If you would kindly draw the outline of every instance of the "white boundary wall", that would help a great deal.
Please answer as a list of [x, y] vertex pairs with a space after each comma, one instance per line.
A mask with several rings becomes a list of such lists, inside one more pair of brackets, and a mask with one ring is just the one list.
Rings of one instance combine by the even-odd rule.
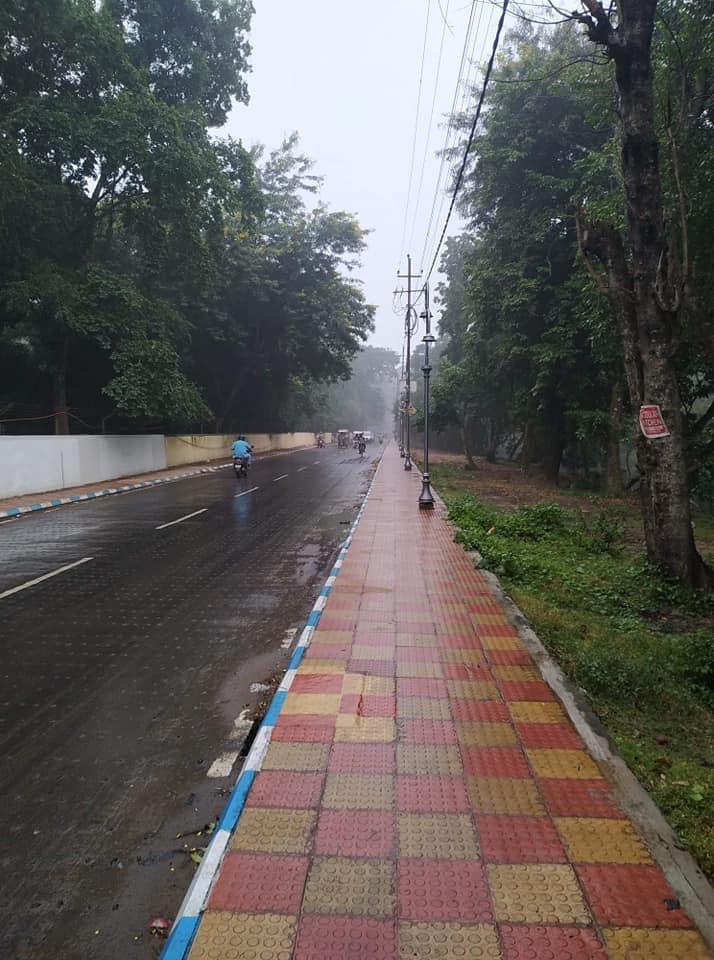
[[[167, 466], [174, 466], [205, 461], [230, 456], [231, 443], [237, 438], [235, 434], [229, 435], [186, 435], [166, 437], [166, 456]], [[251, 444], [256, 454], [282, 450], [290, 450], [315, 444], [315, 434], [307, 432], [299, 433], [265, 434], [247, 434], [246, 438]]]
[[167, 465], [164, 438], [160, 435], [107, 436], [78, 435], [74, 436], [0, 436], [0, 498], [60, 489], [165, 469]]

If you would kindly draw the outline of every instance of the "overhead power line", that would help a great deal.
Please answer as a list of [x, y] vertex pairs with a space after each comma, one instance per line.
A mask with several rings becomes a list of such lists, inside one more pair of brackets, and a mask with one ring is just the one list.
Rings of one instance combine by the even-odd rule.
[[481, 90], [475, 114], [472, 123], [462, 161], [458, 172], [446, 218], [425, 280], [428, 281], [434, 268], [449, 225], [450, 220], [462, 182], [476, 130], [481, 113], [485, 96], [492, 71], [499, 42], [508, 7], [509, 0], [503, 0], [503, 3], [490, 57], [487, 65]]

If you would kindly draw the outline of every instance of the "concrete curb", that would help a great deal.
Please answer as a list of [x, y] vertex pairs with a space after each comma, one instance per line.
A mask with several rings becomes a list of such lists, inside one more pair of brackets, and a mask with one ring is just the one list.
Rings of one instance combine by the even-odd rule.
[[277, 720], [300, 663], [309, 644], [365, 509], [382, 461], [382, 457], [347, 537], [341, 545], [337, 558], [311, 611], [282, 681], [272, 700], [229, 797], [211, 840], [179, 909], [170, 934], [160, 956], [160, 960], [185, 960], [198, 930], [202, 913], [219, 870], [231, 837], [238, 823], [253, 782], [262, 765]]
[[[557, 663], [553, 660], [522, 611], [505, 592], [495, 574], [482, 569], [496, 598], [502, 603], [509, 619], [532, 657], [542, 676], [557, 698], [613, 789], [616, 800], [637, 829], [685, 910], [697, 927], [710, 948], [714, 951], [714, 890], [691, 855], [680, 846], [674, 832], [650, 795], [633, 774], [610, 740], [606, 731], [578, 688], [565, 675]], [[442, 498], [432, 489], [444, 518], [454, 530], [459, 528], [448, 518], [448, 509]], [[463, 551], [480, 564], [482, 558], [478, 551]]]

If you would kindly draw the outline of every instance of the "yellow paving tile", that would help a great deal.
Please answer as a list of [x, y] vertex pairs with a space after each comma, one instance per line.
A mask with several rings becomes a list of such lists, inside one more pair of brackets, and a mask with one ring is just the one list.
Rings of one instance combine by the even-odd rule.
[[292, 854], [303, 854], [307, 852], [310, 835], [316, 819], [316, 811], [247, 807], [243, 811], [230, 845], [231, 849], [260, 852]]
[[395, 691], [395, 683], [394, 679], [390, 677], [368, 676], [357, 673], [348, 673], [343, 676], [342, 693], [372, 694], [379, 695], [393, 695]]
[[576, 924], [593, 922], [585, 903], [573, 867], [553, 864], [516, 865], [489, 864], [487, 868], [488, 881], [492, 894], [496, 919], [501, 922], [544, 924]]
[[537, 775], [542, 778], [569, 779], [594, 779], [603, 778], [596, 764], [585, 751], [569, 749], [527, 749], [526, 753]]
[[461, 743], [468, 746], [506, 746], [518, 744], [518, 739], [512, 724], [505, 722], [456, 722], [455, 726], [457, 739]]
[[491, 668], [493, 674], [497, 679], [507, 681], [541, 681], [542, 677], [539, 671], [533, 667], [517, 665], [494, 665]]
[[397, 743], [397, 773], [411, 775], [456, 776], [462, 774], [462, 764], [457, 747], [450, 745], [411, 744]]
[[311, 647], [316, 644], [337, 644], [344, 643], [351, 645], [353, 639], [353, 635], [351, 631], [342, 631], [320, 630], [318, 627], [313, 634], [310, 643]]
[[685, 930], [631, 928], [607, 928], [603, 931], [609, 957], [613, 960], [712, 960], [712, 955], [698, 932]]
[[397, 703], [397, 718], [405, 719], [451, 720], [451, 715], [449, 703], [447, 699], [420, 697], [399, 697]]
[[259, 957], [263, 960], [290, 960], [295, 937], [296, 918], [275, 914], [254, 915], [210, 910], [204, 913], [197, 935], [189, 955], [189, 960], [255, 960]]
[[446, 649], [442, 652], [442, 658], [445, 662], [454, 663], [461, 663], [475, 665], [479, 665], [485, 663], [485, 657], [482, 651], [471, 648], [452, 648]]
[[521, 640], [517, 637], [490, 637], [479, 634], [479, 639], [484, 649], [501, 650], [520, 650], [525, 649]]
[[345, 662], [340, 660], [326, 659], [316, 657], [307, 657], [303, 660], [302, 667], [303, 673], [316, 674], [343, 674], [345, 671]]
[[394, 655], [390, 647], [382, 647], [374, 645], [356, 644], [352, 648], [351, 655], [353, 659], [376, 660], [385, 660], [393, 661]]
[[509, 702], [507, 705], [513, 721], [517, 723], [562, 723], [567, 721], [567, 717], [559, 703], [549, 702], [533, 702], [523, 701], [521, 702]]
[[390, 809], [394, 802], [394, 778], [388, 775], [378, 774], [346, 773], [327, 773], [323, 801], [323, 807], [331, 809]]
[[402, 678], [418, 678], [437, 679], [443, 677], [443, 670], [441, 662], [412, 662], [398, 663], [396, 669], [397, 677]]
[[468, 777], [467, 781], [469, 796], [475, 812], [486, 814], [519, 815], [528, 816], [546, 816], [546, 810], [535, 783], [530, 780], [519, 778], [492, 778]]
[[390, 742], [396, 739], [396, 725], [394, 719], [383, 717], [373, 717], [355, 716], [342, 714], [337, 716], [334, 739], [338, 742]]
[[499, 698], [498, 690], [496, 684], [490, 681], [477, 681], [459, 680], [446, 680], [449, 695], [453, 698], [461, 699], [484, 700], [495, 700]]
[[409, 858], [441, 859], [456, 860], [476, 860], [479, 855], [479, 849], [474, 828], [470, 816], [463, 814], [439, 813], [422, 813], [420, 814], [400, 814], [397, 819], [399, 842], [399, 856]]
[[476, 613], [471, 613], [471, 618], [478, 627], [479, 624], [486, 625], [508, 625], [508, 620], [504, 615], [496, 613], [491, 614], [474, 612]]
[[435, 922], [431, 923], [401, 923], [399, 930], [399, 960], [461, 960], [501, 960], [502, 955], [496, 928], [489, 924], [464, 924], [456, 922]]
[[337, 694], [309, 694], [287, 693], [281, 712], [285, 714], [330, 715], [337, 714], [340, 708], [341, 696]]
[[617, 819], [583, 818], [556, 818], [555, 823], [565, 843], [571, 861], [577, 863], [649, 864], [653, 862], [645, 846], [629, 821]]
[[262, 769], [271, 770], [320, 771], [326, 767], [330, 747], [329, 744], [315, 743], [295, 743], [272, 741], [262, 764]]
[[394, 864], [386, 860], [331, 857], [315, 860], [308, 876], [303, 903], [303, 913], [359, 915], [377, 918], [391, 917], [394, 909]]

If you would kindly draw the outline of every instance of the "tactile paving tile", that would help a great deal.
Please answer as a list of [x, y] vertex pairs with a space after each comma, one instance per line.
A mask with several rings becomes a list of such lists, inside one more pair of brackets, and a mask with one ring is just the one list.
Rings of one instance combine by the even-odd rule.
[[502, 956], [497, 932], [495, 926], [489, 924], [437, 923], [407, 923], [400, 924], [399, 933], [400, 960], [501, 960]]
[[468, 777], [467, 782], [469, 796], [474, 809], [478, 812], [508, 815], [545, 816], [546, 811], [535, 782], [525, 779]]
[[401, 812], [466, 812], [471, 810], [465, 782], [461, 777], [435, 776], [422, 776], [397, 776], [395, 782], [395, 802], [397, 810]]
[[361, 809], [392, 809], [394, 801], [394, 777], [384, 774], [338, 773], [331, 772], [327, 774], [322, 804], [325, 808], [354, 810]]
[[555, 697], [550, 687], [544, 681], [511, 681], [499, 680], [498, 684], [504, 699], [511, 702], [524, 701], [529, 701], [544, 702], [555, 701]]
[[458, 664], [463, 664], [475, 666], [482, 666], [485, 662], [483, 650], [472, 648], [450, 648], [442, 650], [442, 660], [449, 663]]
[[364, 658], [356, 659], [347, 660], [347, 670], [352, 673], [360, 673], [377, 677], [393, 677], [395, 673], [395, 664], [392, 658], [386, 660], [382, 660], [373, 658], [369, 659]]
[[487, 864], [487, 877], [493, 899], [496, 918], [501, 921], [542, 924], [587, 924], [592, 921], [572, 867], [558, 864], [517, 865], [509, 864]]
[[458, 747], [447, 745], [407, 744], [397, 743], [397, 771], [401, 774], [424, 775], [428, 774], [460, 776], [463, 772]]
[[289, 714], [330, 715], [338, 713], [341, 699], [340, 695], [324, 694], [312, 694], [288, 693], [283, 704], [282, 713]]
[[281, 714], [278, 718], [271, 740], [275, 741], [317, 743], [328, 743], [332, 741], [334, 733], [335, 718], [319, 715], [287, 715]]
[[322, 787], [323, 774], [285, 771], [261, 771], [254, 782], [246, 800], [246, 806], [281, 807], [312, 809], [318, 805]]
[[470, 680], [491, 680], [491, 675], [486, 666], [477, 664], [445, 662], [442, 665], [443, 674], [445, 679]]
[[495, 638], [496, 637], [502, 638], [507, 637], [518, 637], [517, 629], [507, 623], [505, 624], [481, 624], [479, 627], [479, 633], [485, 637]]
[[342, 692], [342, 674], [315, 674], [299, 672], [294, 678], [290, 688], [291, 693], [338, 694]]
[[439, 679], [443, 677], [443, 672], [441, 663], [437, 661], [429, 661], [419, 662], [411, 660], [407, 661], [398, 662], [396, 666], [396, 674], [398, 678], [412, 678]]
[[429, 921], [493, 922], [493, 912], [482, 865], [475, 861], [457, 861], [404, 859], [399, 861], [398, 880], [398, 902], [399, 916], [405, 920]]
[[400, 719], [397, 721], [398, 739], [406, 743], [451, 744], [456, 744], [456, 734], [453, 724], [449, 721], [421, 719]]
[[366, 717], [341, 714], [337, 717], [334, 738], [336, 742], [392, 742], [396, 737], [396, 724], [393, 718], [379, 717]]
[[267, 913], [258, 915], [220, 911], [208, 910], [203, 915], [199, 929], [189, 955], [189, 960], [290, 960], [295, 935], [296, 917]]
[[329, 773], [368, 773], [391, 774], [396, 771], [396, 758], [394, 745], [386, 743], [364, 743], [342, 742], [333, 744], [329, 757], [327, 768]]
[[449, 634], [440, 634], [438, 637], [438, 645], [443, 650], [458, 650], [469, 649], [479, 651], [483, 657], [484, 652], [478, 639], [474, 633], [468, 631], [463, 633]]
[[361, 699], [358, 705], [357, 714], [366, 717], [387, 717], [394, 718], [396, 714], [396, 696], [366, 694], [361, 696]]
[[466, 722], [460, 721], [455, 724], [456, 736], [459, 742], [466, 746], [494, 747], [499, 746], [512, 746], [518, 744], [518, 739], [511, 724], [503, 722]]
[[513, 665], [492, 665], [491, 668], [493, 675], [496, 679], [503, 681], [519, 681], [530, 682], [535, 681], [542, 682], [542, 677], [539, 671], [533, 666]]
[[481, 721], [492, 722], [509, 721], [510, 716], [506, 705], [499, 701], [484, 701], [465, 699], [451, 699], [450, 706], [454, 719], [460, 721]]
[[487, 653], [488, 662], [492, 664], [507, 665], [530, 665], [532, 662], [530, 655], [526, 650], [489, 650]]
[[469, 775], [488, 778], [529, 778], [531, 774], [524, 754], [520, 747], [483, 747], [461, 746], [461, 753], [465, 772]]
[[220, 909], [238, 912], [257, 911], [287, 913], [298, 913], [309, 862], [307, 857], [244, 854], [232, 851], [225, 857], [216, 883], [210, 896], [209, 909]]
[[410, 697], [400, 696], [397, 701], [397, 710], [396, 714], [398, 719], [413, 719], [434, 720], [450, 720], [451, 716], [449, 700], [430, 697]]
[[504, 960], [573, 960], [608, 960], [608, 955], [593, 927], [555, 926], [512, 926], [508, 924], [501, 924], [499, 928], [504, 950]]
[[445, 699], [448, 695], [446, 683], [443, 679], [415, 678], [399, 678], [397, 681], [397, 694], [398, 698], [410, 696]]
[[396, 960], [396, 932], [392, 921], [382, 921], [367, 917], [329, 917], [317, 915], [308, 915], [301, 918], [293, 960], [359, 960]]
[[479, 680], [473, 681], [456, 679], [446, 680], [446, 683], [450, 698], [457, 699], [488, 700], [499, 700], [499, 695], [496, 684], [491, 681], [483, 681]]
[[390, 811], [374, 810], [335, 810], [323, 809], [319, 816], [315, 841], [315, 852], [317, 856], [374, 857], [391, 857], [395, 854], [396, 835], [394, 814]]
[[433, 635], [419, 635], [412, 632], [400, 632], [396, 634], [395, 642], [397, 647], [406, 646], [416, 646], [431, 647], [434, 645], [435, 639]]
[[571, 817], [624, 818], [624, 814], [611, 796], [609, 785], [605, 780], [540, 780], [540, 788], [544, 798], [553, 816]]
[[473, 860], [478, 858], [479, 850], [475, 832], [471, 819], [467, 814], [445, 813], [404, 813], [397, 816], [397, 824], [399, 843], [398, 847], [400, 857], [415, 858], [458, 860]]
[[255, 807], [243, 809], [234, 835], [230, 844], [230, 849], [245, 851], [291, 854], [303, 854], [307, 852], [311, 832], [316, 820], [316, 811]]
[[520, 650], [524, 649], [522, 641], [516, 636], [495, 636], [482, 634], [483, 624], [475, 624], [478, 637], [482, 647], [487, 650], [495, 649], [506, 650]]
[[526, 752], [529, 760], [534, 769], [537, 776], [552, 779], [597, 779], [602, 777], [596, 764], [584, 750], [554, 749], [527, 749]]
[[508, 703], [508, 707], [512, 720], [517, 723], [546, 723], [561, 724], [567, 722], [567, 718], [561, 706], [556, 702], [513, 701]]
[[335, 644], [346, 644], [350, 647], [353, 641], [353, 635], [351, 631], [331, 631], [323, 629], [319, 624], [313, 635], [310, 644], [311, 648], [314, 644], [320, 645], [324, 643]]
[[377, 918], [391, 917], [394, 909], [394, 862], [381, 859], [366, 859], [331, 857], [316, 859], [313, 863], [307, 881], [303, 902], [303, 914], [359, 915]]
[[517, 724], [516, 728], [524, 746], [530, 748], [545, 748], [584, 749], [583, 743], [570, 724], [531, 723], [529, 724]]
[[605, 929], [603, 932], [610, 960], [712, 960], [713, 955], [709, 950], [698, 932], [686, 930], [666, 930], [627, 928]]
[[308, 648], [303, 661], [303, 670], [305, 673], [318, 674], [329, 674], [342, 675], [345, 671], [345, 659], [332, 658], [328, 659], [323, 657], [317, 648]]
[[394, 658], [394, 648], [390, 646], [374, 645], [370, 645], [361, 643], [352, 645], [351, 658], [354, 660], [387, 660], [392, 661]]
[[563, 844], [552, 822], [547, 817], [527, 817], [488, 815], [478, 815], [477, 823], [483, 859], [487, 861], [510, 863], [568, 863]]
[[688, 928], [693, 925], [682, 909], [677, 905], [678, 901], [658, 867], [652, 865], [616, 865], [578, 865], [576, 870], [590, 902], [596, 920], [603, 925], [649, 927]]
[[369, 676], [359, 673], [346, 673], [343, 678], [343, 683], [342, 690], [343, 694], [381, 695], [394, 695], [395, 691], [395, 682], [393, 678], [389, 677]]
[[649, 864], [653, 862], [649, 852], [629, 821], [624, 819], [566, 818], [557, 818], [555, 822], [569, 852], [570, 860], [575, 863], [584, 863]]
[[400, 645], [395, 648], [395, 656], [398, 664], [405, 663], [417, 663], [440, 662], [440, 649], [433, 643], [429, 645]]
[[297, 743], [271, 742], [262, 765], [263, 770], [318, 771], [325, 769], [330, 748], [328, 744], [316, 743]]

